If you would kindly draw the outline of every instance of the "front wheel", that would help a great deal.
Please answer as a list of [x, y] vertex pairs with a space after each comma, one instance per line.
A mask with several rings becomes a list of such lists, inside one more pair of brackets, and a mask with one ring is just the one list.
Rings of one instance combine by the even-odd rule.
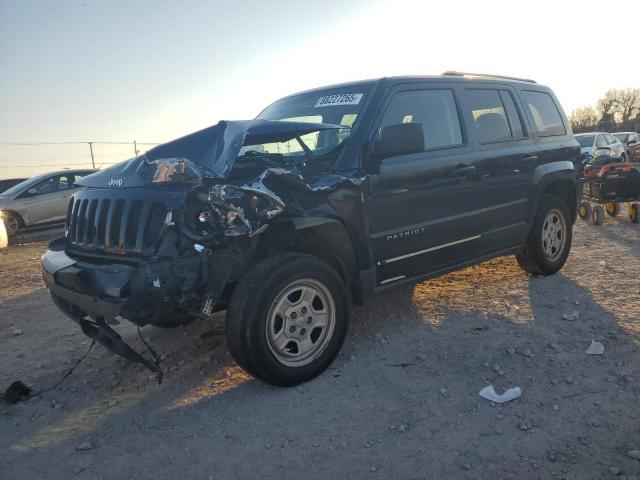
[[227, 344], [232, 356], [242, 368], [252, 375], [268, 383], [279, 386], [292, 386], [314, 378], [327, 368], [339, 352], [347, 330], [350, 307], [347, 289], [337, 272], [318, 258], [308, 255], [293, 253], [282, 253], [269, 258], [260, 263], [239, 282], [232, 296], [227, 313], [226, 332]]
[[20, 218], [16, 215], [12, 213], [7, 213], [4, 217], [4, 221], [8, 236], [11, 237], [16, 235], [22, 226], [22, 222]]
[[572, 227], [569, 219], [571, 218], [566, 202], [559, 195], [545, 194], [542, 199], [524, 250], [516, 255], [519, 266], [529, 273], [537, 275], [550, 275], [559, 271], [565, 263], [571, 247], [572, 239]]

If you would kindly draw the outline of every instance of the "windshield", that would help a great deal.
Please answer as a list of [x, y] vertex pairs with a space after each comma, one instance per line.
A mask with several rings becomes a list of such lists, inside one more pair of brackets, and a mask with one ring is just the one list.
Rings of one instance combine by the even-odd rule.
[[284, 157], [298, 157], [310, 154], [315, 157], [325, 155], [333, 151], [342, 144], [348, 138], [368, 95], [372, 84], [360, 84], [354, 86], [329, 89], [289, 97], [279, 100], [268, 107], [256, 118], [267, 120], [275, 120], [323, 124], [342, 125], [345, 129], [332, 129], [316, 131], [302, 135], [297, 139], [285, 141], [245, 146], [240, 152], [240, 157], [250, 151], [252, 155], [263, 153]]
[[617, 133], [619, 134], [614, 134], [615, 137], [623, 143], [626, 143], [628, 139], [628, 134], [622, 133]]
[[578, 142], [582, 148], [589, 147], [593, 146], [595, 138], [595, 135], [577, 135], [579, 136], [575, 136], [575, 138]]

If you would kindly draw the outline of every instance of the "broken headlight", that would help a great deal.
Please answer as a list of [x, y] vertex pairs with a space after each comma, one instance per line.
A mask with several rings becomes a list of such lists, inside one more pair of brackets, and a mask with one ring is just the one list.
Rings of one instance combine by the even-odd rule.
[[219, 217], [227, 235], [237, 236], [246, 234], [253, 235], [269, 220], [284, 211], [284, 204], [277, 196], [251, 189], [242, 188], [229, 185], [215, 185], [209, 193], [209, 201], [214, 211]]

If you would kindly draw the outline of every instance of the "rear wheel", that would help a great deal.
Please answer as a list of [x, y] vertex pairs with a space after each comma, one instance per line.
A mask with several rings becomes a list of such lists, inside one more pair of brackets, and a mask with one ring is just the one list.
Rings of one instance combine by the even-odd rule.
[[582, 201], [579, 207], [578, 213], [581, 219], [586, 220], [590, 218], [591, 214], [591, 205], [587, 202]]
[[11, 212], [7, 212], [3, 217], [8, 236], [10, 237], [16, 235], [23, 225], [23, 223], [21, 219], [18, 215]]
[[640, 204], [638, 203], [630, 203], [628, 207], [628, 214], [630, 219], [632, 223], [640, 223]]
[[605, 206], [606, 213], [610, 216], [613, 217], [617, 216], [620, 210], [619, 204], [615, 203], [607, 203]]
[[245, 276], [236, 287], [227, 310], [226, 331], [227, 343], [231, 354], [241, 367], [254, 376], [270, 384], [281, 386], [291, 386], [312, 379], [327, 368], [339, 352], [346, 333], [349, 314], [349, 295], [342, 279], [330, 266], [313, 256], [294, 253], [282, 253], [266, 259]]
[[602, 225], [604, 221], [605, 215], [603, 207], [600, 205], [596, 205], [592, 210], [592, 215], [591, 213], [593, 223], [598, 226]]
[[572, 237], [572, 230], [569, 210], [564, 200], [556, 195], [546, 194], [543, 198], [532, 227], [525, 249], [520, 253], [516, 255], [519, 265], [526, 271], [532, 274], [545, 275], [550, 275], [559, 271], [565, 263], [571, 247]]

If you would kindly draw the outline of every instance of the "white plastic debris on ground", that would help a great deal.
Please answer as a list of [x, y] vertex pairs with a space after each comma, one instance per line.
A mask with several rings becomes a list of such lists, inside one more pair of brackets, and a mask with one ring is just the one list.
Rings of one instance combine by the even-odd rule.
[[489, 385], [481, 390], [479, 393], [480, 396], [486, 399], [495, 403], [502, 404], [513, 400], [521, 396], [522, 392], [520, 387], [516, 387], [506, 390], [503, 394], [499, 395], [496, 393], [493, 385]]
[[6, 248], [8, 245], [8, 237], [6, 229], [4, 222], [2, 218], [0, 218], [0, 249]]
[[594, 340], [593, 339], [588, 349], [584, 352], [588, 355], [603, 355], [604, 353], [604, 345], [601, 343]]

